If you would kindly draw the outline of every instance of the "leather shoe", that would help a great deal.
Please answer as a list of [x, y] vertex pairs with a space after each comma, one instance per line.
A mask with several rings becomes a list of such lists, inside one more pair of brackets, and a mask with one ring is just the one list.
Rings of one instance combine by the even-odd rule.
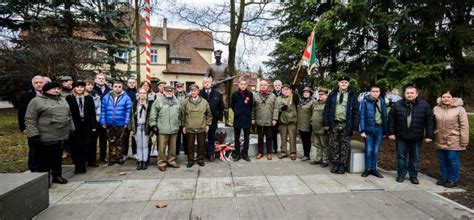
[[242, 155], [242, 159], [244, 159], [246, 161], [250, 162], [251, 160], [248, 155], [247, 153], [243, 153]]
[[398, 176], [396, 179], [396, 181], [400, 183], [404, 182], [405, 178], [401, 176]]
[[301, 161], [306, 161], [310, 160], [310, 158], [305, 156], [302, 158], [301, 157]]
[[383, 178], [383, 175], [378, 172], [377, 170], [373, 170], [372, 172], [371, 170], [371, 174], [379, 178]]
[[321, 161], [315, 160], [309, 163], [312, 165], [316, 165], [321, 164]]
[[456, 182], [450, 181], [446, 181], [446, 184], [445, 182], [444, 187], [449, 188], [457, 187], [458, 185], [458, 183]]
[[437, 185], [444, 186], [447, 182], [447, 180], [441, 179], [437, 181], [436, 184]]
[[215, 160], [215, 156], [213, 155], [214, 156], [210, 156], [209, 160], [210, 162], [214, 162]]
[[166, 167], [164, 166], [159, 166], [159, 170], [162, 171], [166, 171]]
[[100, 166], [96, 163], [88, 163], [88, 166], [91, 167], [97, 167]]
[[240, 154], [236, 154], [235, 159], [234, 157], [234, 162], [236, 162], [240, 160], [241, 159], [241, 155]]
[[323, 162], [319, 165], [322, 167], [328, 167], [329, 165], [329, 163], [325, 162]]
[[367, 176], [371, 173], [370, 172], [369, 170], [365, 170], [361, 175], [363, 177], [369, 177]]
[[205, 164], [204, 161], [198, 161], [197, 164], [202, 167], [206, 165]]
[[194, 164], [194, 162], [188, 162], [186, 166], [187, 168], [191, 168]]
[[143, 161], [142, 164], [142, 170], [146, 170], [148, 167], [147, 163]]
[[120, 165], [123, 165], [124, 163], [124, 161], [121, 157], [117, 163]]
[[115, 162], [113, 161], [109, 161], [107, 162], [109, 167], [110, 166], [111, 166], [115, 164]]
[[171, 163], [173, 164], [168, 164], [169, 167], [176, 168], [180, 168], [180, 166], [176, 163]]
[[278, 159], [282, 159], [287, 157], [289, 155], [281, 153], [278, 155]]
[[338, 174], [344, 174], [346, 171], [344, 166], [342, 165], [340, 165], [337, 171]]
[[262, 153], [258, 153], [256, 157], [256, 159], [260, 159], [264, 156], [263, 155]]
[[419, 184], [419, 182], [417, 178], [418, 177], [410, 177], [410, 182], [413, 184]]
[[339, 165], [337, 164], [333, 164], [331, 169], [330, 172], [333, 173], [337, 173], [338, 169], [339, 169]]
[[295, 159], [296, 161], [297, 157], [295, 154], [291, 154], [293, 155], [290, 155], [290, 159], [294, 161]]
[[53, 183], [64, 184], [68, 183], [67, 179], [64, 178], [59, 176], [60, 177], [54, 177], [52, 180]]
[[137, 163], [137, 168], [136, 169], [138, 170], [142, 170], [143, 162], [142, 163], [141, 161]]
[[273, 154], [269, 153], [267, 155], [267, 160], [272, 160], [272, 155]]

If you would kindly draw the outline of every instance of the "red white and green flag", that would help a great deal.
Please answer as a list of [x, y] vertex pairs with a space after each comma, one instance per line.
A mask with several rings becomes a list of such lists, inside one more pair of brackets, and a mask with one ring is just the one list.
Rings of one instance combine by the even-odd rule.
[[317, 62], [316, 53], [316, 44], [315, 31], [313, 30], [309, 39], [303, 55], [302, 59], [304, 62], [308, 67], [307, 71], [309, 76], [310, 74], [311, 76], [312, 70], [315, 66], [316, 68], [316, 60]]

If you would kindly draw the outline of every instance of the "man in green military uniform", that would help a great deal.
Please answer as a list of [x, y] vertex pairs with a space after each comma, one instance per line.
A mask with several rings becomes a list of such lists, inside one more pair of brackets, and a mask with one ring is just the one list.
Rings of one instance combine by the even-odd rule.
[[204, 166], [205, 150], [205, 144], [206, 134], [209, 130], [212, 123], [212, 114], [208, 102], [203, 98], [199, 96], [199, 86], [195, 84], [190, 86], [191, 96], [187, 98], [182, 105], [182, 113], [183, 117], [182, 121], [183, 127], [183, 133], [186, 134], [187, 142], [188, 146], [187, 147], [187, 156], [188, 162], [187, 167], [189, 168], [193, 166], [195, 162], [194, 153], [195, 155], [194, 143], [197, 138], [198, 150], [198, 162], [197, 162], [200, 166]]
[[[164, 95], [156, 98], [150, 113], [150, 126], [155, 133], [159, 132], [158, 144], [159, 154], [158, 166], [160, 171], [165, 171], [167, 166], [175, 168], [180, 168], [176, 161], [176, 140], [178, 131], [181, 124], [181, 107], [178, 100], [174, 95], [174, 88], [171, 86], [166, 86]], [[166, 154], [166, 147], [168, 146], [167, 155]]]
[[[178, 133], [176, 144], [176, 154], [179, 155], [180, 153], [181, 148], [185, 148], [184, 149], [185, 154], [187, 151], [186, 139], [184, 134], [182, 132], [183, 128], [182, 124]], [[178, 100], [181, 105], [184, 101], [189, 95], [185, 90], [184, 87], [184, 83], [180, 82], [178, 82], [175, 84], [176, 90], [175, 95]]]
[[320, 164], [321, 167], [327, 167], [329, 164], [329, 155], [328, 136], [327, 131], [324, 129], [322, 124], [323, 112], [326, 100], [327, 100], [328, 90], [324, 88], [319, 88], [318, 95], [318, 101], [314, 103], [314, 105], [311, 120], [312, 129], [314, 144], [317, 150], [316, 152], [316, 156], [315, 160], [310, 163], [314, 165]]
[[275, 107], [274, 111], [279, 115], [279, 129], [281, 136], [281, 151], [278, 157], [280, 160], [288, 156], [287, 149], [288, 137], [290, 144], [290, 156], [291, 160], [296, 160], [296, 150], [297, 114], [297, 106], [299, 102], [299, 97], [296, 93], [292, 93], [292, 90], [289, 85], [285, 84], [282, 88], [282, 96], [277, 98]]

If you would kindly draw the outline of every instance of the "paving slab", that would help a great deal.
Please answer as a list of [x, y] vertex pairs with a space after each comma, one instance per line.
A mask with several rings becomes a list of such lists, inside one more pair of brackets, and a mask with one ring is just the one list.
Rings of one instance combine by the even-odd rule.
[[290, 215], [291, 219], [326, 219], [338, 219], [337, 215], [334, 214], [331, 207], [327, 204], [323, 203], [317, 195], [288, 195], [284, 196], [278, 196], [283, 207], [291, 213]]
[[195, 219], [218, 220], [223, 220], [221, 219], [230, 220], [235, 220], [239, 219], [239, 214], [237, 204], [235, 198], [213, 198], [211, 199], [197, 199], [193, 201], [191, 217], [188, 219]]
[[258, 165], [265, 176], [277, 176], [281, 175], [283, 176], [292, 175], [295, 173], [288, 167], [287, 163], [258, 163]]
[[344, 186], [328, 175], [324, 174], [318, 174], [314, 175], [301, 175], [299, 176], [302, 180], [313, 192], [317, 194], [328, 193], [338, 193], [349, 192], [349, 190], [344, 187]]
[[151, 200], [160, 200], [183, 199], [193, 199], [195, 192], [197, 179], [193, 178], [182, 178], [180, 179], [162, 179], [158, 186], [158, 187], [154, 194], [152, 195]]
[[50, 189], [49, 190], [49, 203], [52, 204], [56, 203], [60, 200], [65, 197], [72, 192], [78, 188], [83, 182], [81, 181], [79, 182], [68, 182], [68, 184], [52, 184]]
[[104, 203], [101, 205], [89, 216], [88, 220], [100, 220], [109, 219], [120, 220], [139, 219], [141, 214], [148, 202], [120, 202], [118, 203]]
[[[190, 219], [190, 215], [193, 201], [191, 200], [150, 200], [147, 204], [140, 217], [140, 219]], [[164, 202], [168, 206], [164, 208], [157, 208], [156, 205], [159, 202]]]
[[249, 162], [242, 160], [239, 161], [230, 163], [231, 172], [233, 177], [239, 177], [258, 176], [265, 176], [259, 167], [259, 165], [255, 162]]
[[357, 199], [358, 199], [365, 203], [383, 215], [385, 219], [430, 219], [431, 216], [411, 205], [399, 198], [394, 197], [386, 192], [365, 192], [363, 193], [354, 193]]
[[330, 174], [330, 172], [328, 168], [321, 168], [320, 166], [314, 165], [309, 164], [309, 162], [294, 161], [292, 162], [287, 163], [288, 167], [292, 170], [293, 174], [300, 175], [304, 175], [323, 174]]
[[234, 177], [233, 179], [234, 185], [234, 189], [237, 197], [260, 196], [262, 196], [275, 195], [273, 190], [271, 186], [267, 180], [266, 177], [262, 176], [255, 176], [251, 177]]
[[347, 174], [330, 174], [331, 177], [344, 186], [347, 190], [352, 191], [384, 191], [384, 189], [383, 188], [376, 185], [372, 182], [370, 181], [366, 178], [361, 177], [360, 175], [349, 174], [345, 173]]
[[219, 161], [217, 160], [213, 162], [206, 162], [204, 167], [199, 167], [199, 177], [231, 177], [230, 162]]
[[80, 219], [87, 219], [97, 208], [101, 204], [97, 203], [88, 203], [86, 204], [56, 204], [52, 205], [47, 209], [42, 212], [33, 219], [37, 220], [49, 220]]
[[335, 193], [333, 194], [319, 194], [318, 196], [322, 202], [331, 208], [332, 212], [336, 215], [338, 219], [374, 219], [378, 220], [380, 219], [384, 219], [384, 216], [376, 210], [371, 207], [355, 196], [354, 193]]
[[390, 192], [391, 195], [398, 198], [430, 215], [431, 216], [436, 219], [474, 219], [474, 214], [467, 211], [453, 202], [448, 202], [448, 199], [443, 199], [431, 193], [423, 191], [405, 191], [403, 192]]
[[239, 215], [241, 219], [270, 219], [274, 220], [277, 219], [286, 219], [284, 220], [290, 219], [291, 214], [287, 213], [291, 210], [286, 210], [280, 202], [277, 196], [263, 196], [261, 197], [248, 197], [236, 198], [237, 204], [239, 208]]
[[113, 182], [106, 182], [84, 183], [80, 185], [80, 186], [68, 195], [59, 201], [58, 204], [68, 204], [91, 203], [100, 203], [105, 201], [108, 196], [123, 182], [119, 181], [115, 181]]
[[165, 172], [163, 172], [159, 171], [155, 164], [154, 166], [150, 166], [145, 170], [139, 170], [127, 174], [127, 179], [162, 179], [165, 174]]
[[197, 182], [196, 193], [196, 198], [215, 198], [230, 197], [234, 197], [233, 182], [231, 177], [211, 177], [207, 178], [198, 178]]
[[[178, 168], [174, 168], [168, 167], [164, 173], [164, 174], [163, 178], [166, 179], [185, 178], [197, 178], [199, 174], [199, 167], [198, 165], [194, 165], [194, 166], [190, 168], [186, 168], [186, 166], [184, 165], [179, 165], [182, 167]], [[159, 169], [157, 168], [156, 168], [157, 170]], [[160, 172], [162, 171], [157, 171]]]
[[122, 184], [106, 199], [106, 203], [126, 202], [139, 201], [148, 201], [152, 195], [155, 191], [160, 181], [159, 179], [145, 179], [141, 180], [124, 180]]
[[118, 165], [116, 164], [112, 166], [109, 166], [101, 170], [95, 175], [91, 178], [88, 180], [123, 180], [128, 178], [132, 173], [136, 171], [136, 167], [123, 165]]
[[293, 175], [291, 176], [267, 176], [267, 178], [274, 191], [276, 195], [288, 195], [309, 194], [314, 194], [311, 190], [298, 176]]

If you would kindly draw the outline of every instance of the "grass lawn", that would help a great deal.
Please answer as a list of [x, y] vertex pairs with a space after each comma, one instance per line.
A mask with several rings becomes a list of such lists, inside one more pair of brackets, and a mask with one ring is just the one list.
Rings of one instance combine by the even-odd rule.
[[17, 115], [16, 110], [12, 109], [0, 109], [0, 173], [11, 173], [22, 172], [27, 170], [27, 159], [28, 151], [26, 135], [22, 134], [19, 129], [17, 119]]

